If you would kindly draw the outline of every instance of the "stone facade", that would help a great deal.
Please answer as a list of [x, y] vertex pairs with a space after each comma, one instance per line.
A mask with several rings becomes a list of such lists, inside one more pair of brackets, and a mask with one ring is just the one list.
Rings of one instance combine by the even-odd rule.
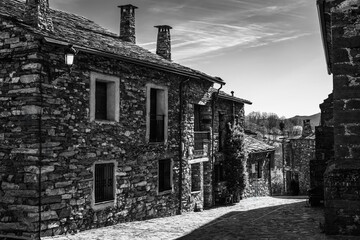
[[250, 136], [245, 136], [245, 146], [246, 178], [246, 185], [243, 196], [244, 198], [253, 197], [263, 196], [267, 196], [271, 195], [271, 186], [272, 182], [271, 171], [274, 167], [275, 147], [269, 145], [265, 143]]
[[[23, 2], [5, 0], [0, 5], [0, 60], [0, 84], [0, 238], [12, 233], [24, 237], [35, 238], [39, 236], [69, 233], [113, 224], [120, 222], [172, 215], [187, 211], [201, 210], [214, 204], [213, 165], [218, 156], [219, 126], [220, 112], [225, 111], [225, 119], [244, 125], [244, 104], [250, 102], [217, 92], [211, 87], [214, 82], [224, 84], [221, 79], [195, 73], [190, 69], [168, 62], [133, 45], [128, 46], [136, 52], [129, 54], [127, 49], [120, 52], [129, 55], [121, 56], [115, 52], [108, 53], [113, 46], [122, 46], [118, 37], [110, 35], [98, 26], [87, 20], [83, 25], [100, 29], [97, 33], [84, 31], [79, 38], [83, 40], [101, 38], [99, 47], [104, 47], [106, 41], [114, 41], [104, 49], [97, 51], [79, 46], [74, 65], [70, 68], [64, 64], [64, 55], [67, 45], [60, 41], [49, 40], [49, 34], [61, 34], [57, 28], [64, 13], [48, 10], [58, 17], [53, 19], [55, 28], [53, 33], [39, 32], [29, 25], [13, 20], [26, 8]], [[162, 100], [155, 107], [163, 113], [163, 140], [151, 141], [151, 97]], [[98, 96], [95, 90], [106, 84], [105, 119], [99, 119], [96, 107]], [[104, 189], [111, 192], [106, 201], [98, 201], [96, 189]], [[67, 33], [68, 39], [74, 39], [79, 33]], [[79, 18], [77, 24], [82, 24], [83, 18]], [[11, 10], [15, 15], [8, 19]], [[96, 188], [99, 183], [103, 188]], [[131, 56], [140, 57], [135, 60]]]
[[320, 105], [321, 112], [321, 116], [320, 125], [315, 128], [315, 159], [310, 161], [310, 187], [312, 191], [310, 197], [310, 203], [313, 205], [318, 205], [324, 198], [324, 173], [326, 169], [327, 163], [333, 158], [334, 154], [334, 144], [333, 113], [333, 96], [331, 93], [328, 98]]
[[246, 161], [246, 168], [247, 178], [246, 187], [243, 195], [245, 199], [249, 197], [270, 196], [271, 194], [271, 173], [270, 175], [271, 167], [271, 162], [274, 154], [270, 151], [269, 152], [257, 153], [249, 154]]
[[[287, 194], [296, 194], [307, 195], [307, 192], [310, 188], [310, 161], [315, 158], [315, 136], [311, 129], [310, 122], [304, 119], [304, 127], [302, 128], [307, 131], [302, 131], [302, 135], [300, 136], [290, 138], [284, 142], [284, 149], [285, 171], [285, 189]], [[295, 181], [298, 185], [299, 191], [294, 191], [294, 185], [290, 182]]]
[[360, 188], [360, 164], [359, 160], [360, 156], [360, 139], [359, 135], [360, 129], [359, 121], [360, 117], [360, 107], [359, 103], [360, 93], [359, 67], [360, 63], [359, 58], [359, 46], [360, 2], [355, 0], [323, 0], [318, 2], [319, 13], [329, 74], [333, 73], [333, 90], [334, 106], [333, 110], [334, 118], [334, 158], [328, 163], [324, 178], [325, 192], [325, 232], [329, 234], [347, 234], [360, 235], [360, 198], [358, 192]]
[[[213, 183], [208, 181], [207, 185], [210, 190], [210, 184], [213, 184], [214, 188], [214, 197], [213, 202], [217, 204], [221, 204], [226, 203], [226, 198], [229, 193], [226, 186], [226, 173], [224, 167], [223, 167], [225, 159], [224, 156], [224, 150], [226, 134], [227, 129], [229, 125], [234, 124], [240, 125], [242, 129], [244, 128], [245, 120], [244, 103], [250, 104], [249, 103], [240, 99], [235, 98], [220, 91], [219, 96], [216, 98], [213, 112], [214, 116], [212, 125], [214, 132], [213, 138], [214, 142], [214, 155], [215, 167], [215, 175], [213, 179]], [[244, 148], [239, 149], [240, 154], [239, 161], [244, 161], [245, 155]], [[210, 192], [208, 189], [207, 192]]]

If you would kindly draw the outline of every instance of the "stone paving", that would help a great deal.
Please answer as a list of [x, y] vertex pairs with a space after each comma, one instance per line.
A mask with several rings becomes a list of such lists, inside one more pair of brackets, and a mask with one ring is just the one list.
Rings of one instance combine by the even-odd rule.
[[164, 218], [160, 218], [143, 221], [139, 221], [119, 224], [112, 226], [80, 232], [74, 235], [66, 235], [42, 238], [44, 240], [125, 240], [129, 239], [140, 240], [155, 240], [162, 239], [166, 240], [175, 239], [185, 240], [198, 239], [224, 240], [241, 239], [341, 239], [359, 239], [359, 237], [327, 236], [322, 233], [321, 227], [323, 220], [323, 208], [310, 208], [306, 201], [306, 197], [258, 197], [243, 200], [239, 203], [229, 206], [219, 207], [201, 212], [195, 212]]

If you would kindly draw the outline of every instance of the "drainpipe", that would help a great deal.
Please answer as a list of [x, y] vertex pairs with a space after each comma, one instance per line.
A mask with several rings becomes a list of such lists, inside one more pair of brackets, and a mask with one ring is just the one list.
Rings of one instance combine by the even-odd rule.
[[215, 186], [215, 181], [214, 162], [214, 128], [215, 110], [215, 105], [219, 95], [219, 93], [223, 85], [221, 85], [219, 89], [218, 88], [216, 93], [213, 93], [212, 102], [212, 124], [211, 122], [212, 129], [211, 150], [211, 158], [212, 176], [212, 206], [216, 205], [215, 204], [215, 190], [214, 192]]
[[182, 122], [183, 110], [183, 88], [184, 84], [191, 80], [190, 79], [189, 77], [188, 79], [184, 80], [181, 81], [179, 85], [179, 120], [178, 118], [179, 124], [179, 179], [178, 186], [179, 190], [178, 201], [179, 199], [178, 214], [181, 215], [182, 213], [182, 185], [183, 171], [182, 160], [184, 148], [184, 144], [182, 141], [182, 126], [183, 120]]

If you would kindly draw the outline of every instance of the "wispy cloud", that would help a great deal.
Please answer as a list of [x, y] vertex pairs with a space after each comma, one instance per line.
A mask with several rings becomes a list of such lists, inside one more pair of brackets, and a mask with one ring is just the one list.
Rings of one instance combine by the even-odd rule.
[[162, 6], [154, 6], [149, 8], [148, 11], [151, 13], [155, 13], [155, 14], [167, 12], [167, 13], [172, 12], [176, 12], [184, 8], [185, 6], [185, 4], [182, 4], [178, 5]]
[[[209, 16], [209, 14], [204, 15], [198, 14], [198, 16], [173, 26], [172, 36], [178, 40], [177, 42], [172, 44], [174, 60], [183, 62], [192, 60], [197, 56], [202, 56], [207, 55], [207, 57], [220, 54], [219, 52], [228, 49], [236, 48], [238, 50], [272, 44], [297, 39], [311, 34], [303, 31], [292, 26], [291, 21], [302, 16], [297, 14], [296, 9], [302, 5], [304, 1], [284, 0], [269, 0], [265, 5], [263, 1], [231, 0], [225, 0], [220, 3], [228, 6], [227, 11], [218, 9], [218, 14]], [[188, 4], [178, 5], [178, 10], [185, 11], [189, 8]], [[214, 0], [210, 0], [209, 6], [216, 7], [214, 6], [219, 3]], [[282, 15], [290, 21], [279, 21], [279, 15]], [[191, 5], [191, 9], [197, 6]], [[198, 7], [204, 7], [203, 5]]]

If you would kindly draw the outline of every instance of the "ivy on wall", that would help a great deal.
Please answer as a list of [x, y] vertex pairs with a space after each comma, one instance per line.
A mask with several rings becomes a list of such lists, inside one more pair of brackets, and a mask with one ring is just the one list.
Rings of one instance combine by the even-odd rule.
[[230, 121], [227, 125], [225, 142], [224, 151], [224, 163], [225, 177], [227, 184], [227, 189], [233, 196], [235, 202], [239, 201], [244, 191], [246, 185], [245, 172], [244, 142], [244, 135], [243, 128], [238, 124], [233, 124], [232, 125]]

